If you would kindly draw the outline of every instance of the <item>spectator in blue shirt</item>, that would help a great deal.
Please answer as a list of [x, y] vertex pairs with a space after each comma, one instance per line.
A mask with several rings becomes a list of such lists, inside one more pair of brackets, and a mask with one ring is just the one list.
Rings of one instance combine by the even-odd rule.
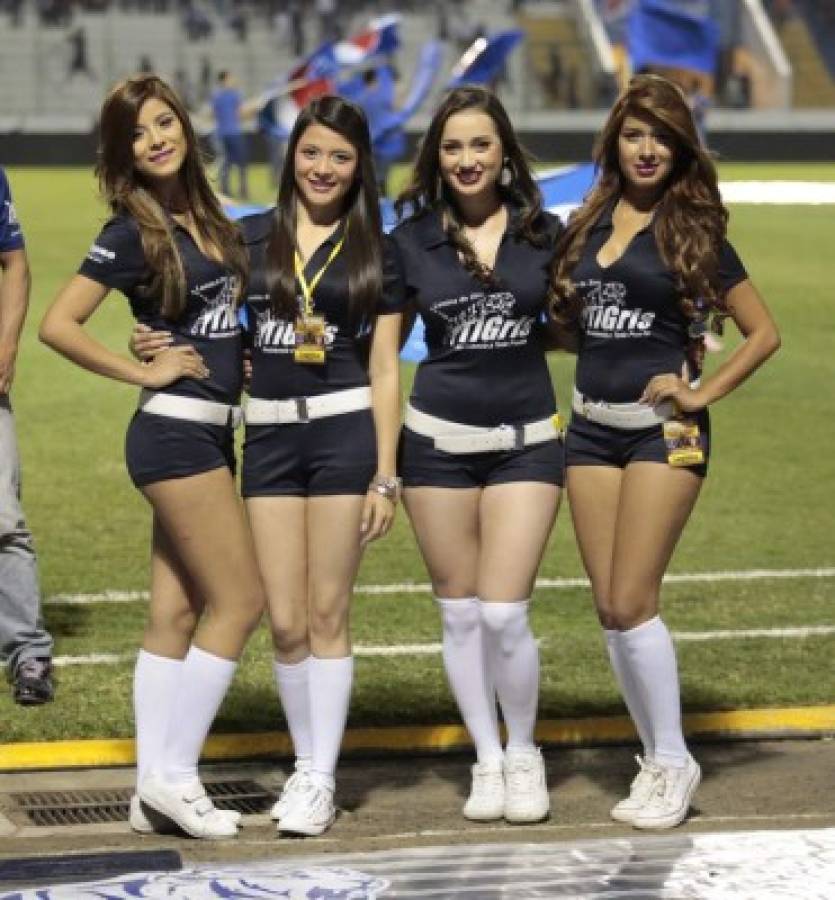
[[54, 695], [51, 677], [52, 640], [42, 624], [36, 559], [31, 536], [20, 503], [20, 470], [13, 416], [9, 400], [20, 336], [28, 305], [30, 277], [24, 241], [5, 174], [0, 167], [0, 661], [8, 662], [15, 701], [22, 705], [36, 705], [50, 701]]
[[230, 72], [223, 70], [218, 73], [218, 86], [212, 94], [211, 102], [216, 125], [216, 131], [222, 154], [220, 173], [220, 188], [224, 195], [231, 196], [230, 173], [232, 168], [236, 167], [238, 171], [238, 197], [242, 200], [248, 200], [247, 175], [247, 166], [248, 160], [246, 138], [241, 122], [242, 116], [246, 114], [243, 97]]

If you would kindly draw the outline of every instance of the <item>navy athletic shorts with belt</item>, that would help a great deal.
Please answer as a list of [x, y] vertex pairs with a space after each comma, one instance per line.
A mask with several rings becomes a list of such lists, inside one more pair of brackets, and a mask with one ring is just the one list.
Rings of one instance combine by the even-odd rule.
[[[639, 231], [619, 259], [604, 267], [598, 261], [598, 253], [611, 236], [614, 201], [599, 215], [571, 278], [582, 301], [579, 323], [579, 346], [575, 379], [577, 391], [585, 398], [617, 405], [636, 402], [653, 376], [671, 373], [691, 378], [698, 376], [687, 363], [691, 321], [683, 312], [675, 278], [660, 255], [651, 222]], [[608, 465], [622, 467], [637, 461], [668, 463], [661, 425], [638, 429], [626, 429], [591, 421], [574, 412], [567, 436], [567, 465]], [[718, 287], [723, 294], [747, 278], [746, 270], [730, 243], [724, 239], [718, 255]], [[694, 415], [700, 429], [705, 463], [686, 468], [703, 477], [706, 473], [710, 442], [710, 422], [706, 409]]]
[[[574, 411], [566, 436], [566, 466], [608, 466], [622, 468], [634, 462], [653, 462], [667, 464], [667, 451], [661, 424], [639, 429], [624, 429], [592, 421]], [[693, 416], [699, 428], [701, 448], [704, 454], [705, 463], [690, 466], [686, 468], [703, 478], [707, 473], [710, 451], [710, 421], [708, 411], [704, 410]]]
[[[251, 267], [246, 306], [249, 332], [252, 339], [252, 379], [249, 396], [259, 400], [291, 400], [316, 397], [369, 386], [367, 367], [368, 334], [351, 321], [348, 306], [348, 277], [345, 253], [338, 253], [324, 271], [313, 292], [314, 311], [326, 319], [326, 360], [324, 364], [303, 364], [294, 361], [295, 336], [294, 323], [277, 317], [271, 306], [266, 284], [265, 252], [274, 213], [269, 211], [245, 217], [239, 221], [250, 256]], [[376, 435], [371, 407], [287, 424], [247, 424], [242, 467], [242, 496], [287, 496], [364, 495], [377, 469]], [[377, 315], [395, 314], [403, 310], [402, 281], [391, 243], [385, 238], [383, 260], [383, 292], [377, 308]], [[309, 282], [324, 265], [345, 233], [342, 224], [311, 256], [304, 270]]]
[[[109, 288], [120, 290], [128, 299], [136, 319], [154, 329], [171, 331], [175, 344], [191, 344], [204, 359], [210, 373], [207, 379], [182, 378], [156, 393], [231, 405], [238, 405], [242, 382], [242, 337], [234, 302], [234, 276], [221, 264], [203, 255], [187, 231], [172, 222], [172, 228], [185, 272], [187, 293], [184, 311], [176, 321], [161, 317], [159, 298], [150, 297], [146, 288], [150, 279], [138, 227], [132, 218], [119, 215], [110, 220], [96, 239], [78, 273]], [[141, 487], [155, 482], [195, 475], [223, 466], [234, 472], [235, 464], [232, 427], [189, 421], [170, 416], [136, 411], [127, 430], [125, 445], [126, 466], [134, 485]]]
[[[536, 222], [537, 244], [526, 239], [519, 229], [520, 209], [508, 206], [508, 225], [496, 255], [493, 284], [487, 285], [465, 269], [447, 235], [439, 212], [433, 209], [403, 222], [391, 233], [400, 253], [407, 298], [424, 320], [428, 355], [416, 372], [411, 401], [417, 410], [450, 422], [483, 428], [530, 423], [550, 418], [558, 409], [546, 360], [543, 317], [548, 289], [548, 270], [561, 225], [556, 217], [544, 212]], [[436, 449], [433, 440], [404, 427], [399, 448], [399, 472], [406, 487], [432, 486], [462, 488], [531, 480], [562, 486], [564, 465], [562, 440], [555, 439], [513, 450], [458, 454]]]

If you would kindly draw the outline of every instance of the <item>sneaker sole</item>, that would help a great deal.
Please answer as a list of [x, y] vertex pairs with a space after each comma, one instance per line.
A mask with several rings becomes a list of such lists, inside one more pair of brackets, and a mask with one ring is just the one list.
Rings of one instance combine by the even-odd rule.
[[335, 815], [328, 823], [322, 826], [306, 824], [300, 825], [294, 825], [291, 821], [289, 824], [284, 821], [279, 821], [277, 827], [278, 834], [284, 834], [311, 837], [319, 836], [329, 829], [333, 824], [335, 820]]

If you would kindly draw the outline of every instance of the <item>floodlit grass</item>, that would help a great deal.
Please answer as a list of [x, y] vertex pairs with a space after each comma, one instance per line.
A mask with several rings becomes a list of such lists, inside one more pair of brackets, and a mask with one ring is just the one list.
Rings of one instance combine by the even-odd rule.
[[[731, 237], [780, 324], [784, 348], [762, 373], [712, 410], [714, 455], [703, 495], [671, 566], [672, 571], [832, 566], [835, 456], [831, 451], [835, 365], [832, 343], [831, 257], [835, 231], [831, 207], [749, 207], [732, 208]], [[74, 272], [104, 216], [91, 174], [83, 170], [13, 169], [9, 172], [27, 237], [34, 278], [32, 309], [22, 344], [14, 395], [24, 466], [24, 502], [38, 545], [44, 594], [146, 588], [150, 513], [124, 472], [122, 446], [136, 391], [84, 373], [41, 346], [35, 338], [38, 319], [60, 284]], [[684, 643], [680, 652], [685, 707], [703, 709], [833, 702], [831, 667], [835, 637], [813, 637]], [[539, 591], [533, 614], [536, 633], [543, 638], [543, 717], [622, 712], [586, 590]], [[665, 617], [674, 630], [685, 631], [834, 624], [835, 580], [802, 580], [672, 585], [665, 591]], [[22, 710], [0, 693], [0, 741], [130, 735], [131, 664], [106, 666], [72, 666], [60, 670], [58, 701], [44, 709]], [[437, 656], [359, 659], [352, 724], [450, 721], [456, 716]], [[143, 603], [78, 607], [48, 605], [45, 613], [60, 655], [134, 652], [145, 620]], [[354, 641], [367, 645], [437, 641], [437, 615], [427, 595], [358, 596], [353, 617]], [[215, 729], [228, 731], [271, 729], [281, 722], [272, 682], [268, 636], [264, 629], [254, 639]], [[426, 574], [402, 514], [393, 534], [367, 553], [360, 583], [426, 582]], [[835, 165], [722, 165], [722, 178], [835, 180]], [[541, 574], [547, 578], [582, 574], [566, 508], [561, 513]], [[123, 348], [131, 325], [126, 300], [114, 292], [93, 319], [93, 331], [113, 348]], [[569, 396], [573, 360], [555, 355], [551, 366], [561, 401]], [[252, 178], [256, 197], [267, 202], [272, 194], [263, 168]], [[730, 326], [724, 354], [739, 340]], [[404, 383], [409, 384], [413, 368], [404, 365]], [[709, 368], [721, 362], [721, 354], [709, 359]]]

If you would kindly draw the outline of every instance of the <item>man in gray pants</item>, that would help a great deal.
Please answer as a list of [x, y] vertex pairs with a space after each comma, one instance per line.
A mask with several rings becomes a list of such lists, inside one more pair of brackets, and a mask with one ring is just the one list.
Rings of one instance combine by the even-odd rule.
[[28, 306], [30, 277], [22, 233], [18, 223], [5, 173], [0, 167], [0, 660], [8, 663], [15, 701], [22, 705], [36, 705], [50, 701], [54, 695], [51, 674], [52, 639], [42, 624], [36, 560], [31, 536], [20, 503], [20, 470], [13, 416], [9, 400], [20, 336]]

